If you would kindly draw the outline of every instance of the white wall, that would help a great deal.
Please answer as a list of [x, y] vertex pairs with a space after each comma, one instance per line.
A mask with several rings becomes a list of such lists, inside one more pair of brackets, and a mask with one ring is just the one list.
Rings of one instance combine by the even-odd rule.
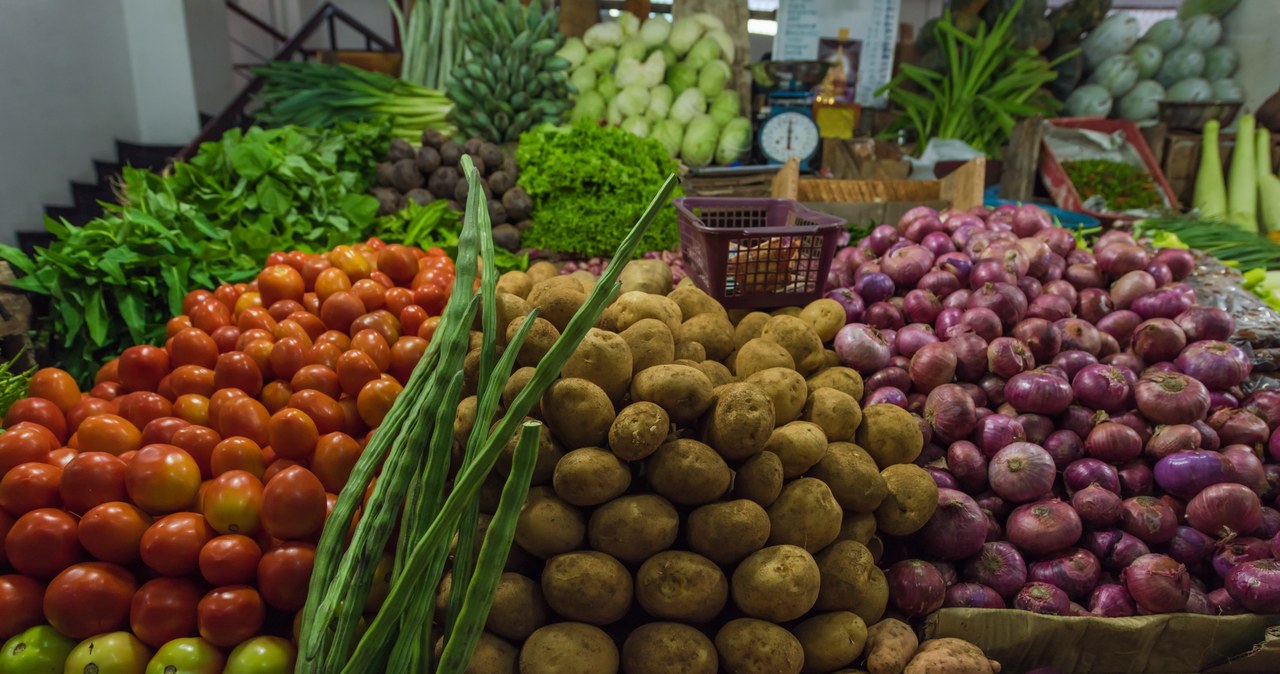
[[1225, 42], [1241, 54], [1240, 65], [1235, 78], [1245, 91], [1245, 102], [1247, 110], [1256, 111], [1280, 86], [1280, 70], [1275, 65], [1280, 62], [1280, 41], [1276, 40], [1275, 33], [1280, 24], [1280, 3], [1275, 0], [1243, 0], [1224, 20]]
[[188, 46], [183, 4], [165, 0], [123, 0], [127, 42], [132, 70], [133, 92], [138, 118], [137, 141], [148, 144], [185, 145], [199, 130], [190, 50]]
[[233, 76], [228, 24], [228, 12], [224, 3], [207, 0], [184, 0], [186, 32], [190, 55], [190, 62], [195, 88], [196, 106], [199, 112], [215, 115], [238, 94], [239, 88], [235, 82]]

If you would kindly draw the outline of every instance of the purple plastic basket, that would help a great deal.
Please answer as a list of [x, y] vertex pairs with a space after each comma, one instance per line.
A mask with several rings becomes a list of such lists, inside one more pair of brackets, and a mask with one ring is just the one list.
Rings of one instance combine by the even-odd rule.
[[697, 285], [727, 308], [755, 308], [805, 304], [820, 297], [837, 245], [837, 237], [847, 222], [841, 218], [813, 211], [792, 200], [760, 198], [714, 198], [689, 197], [673, 199], [677, 214], [686, 273]]

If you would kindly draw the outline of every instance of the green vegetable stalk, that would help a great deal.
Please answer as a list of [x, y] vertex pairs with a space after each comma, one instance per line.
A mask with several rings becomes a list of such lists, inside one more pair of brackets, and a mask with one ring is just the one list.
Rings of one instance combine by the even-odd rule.
[[1209, 120], [1204, 126], [1202, 132], [1202, 149], [1194, 188], [1193, 205], [1199, 212], [1200, 217], [1207, 219], [1219, 219], [1227, 216], [1227, 193], [1219, 151], [1219, 133], [1220, 123], [1216, 120]]

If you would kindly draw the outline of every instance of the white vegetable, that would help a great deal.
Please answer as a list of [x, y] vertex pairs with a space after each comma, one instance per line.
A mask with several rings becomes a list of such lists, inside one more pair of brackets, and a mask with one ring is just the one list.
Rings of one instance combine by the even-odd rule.
[[578, 67], [573, 70], [570, 76], [570, 81], [574, 86], [579, 94], [594, 89], [597, 78], [597, 74], [595, 70], [589, 66], [584, 65]]
[[648, 120], [640, 116], [633, 116], [625, 119], [621, 126], [625, 130], [634, 135], [643, 138], [649, 137], [650, 133], [650, 125]]
[[679, 94], [672, 104], [669, 117], [687, 126], [695, 117], [706, 112], [707, 104], [705, 97], [698, 88], [690, 88]]
[[1222, 25], [1218, 18], [1209, 14], [1201, 14], [1190, 18], [1185, 23], [1185, 36], [1183, 44], [1203, 50], [1216, 45], [1222, 37]]
[[1125, 53], [1137, 42], [1140, 27], [1136, 18], [1129, 14], [1117, 13], [1106, 17], [1082, 42], [1080, 47], [1088, 70], [1095, 68], [1107, 57]]
[[644, 42], [637, 36], [628, 38], [618, 47], [617, 54], [617, 59], [620, 63], [624, 58], [631, 58], [642, 63], [649, 51]]
[[678, 63], [668, 68], [665, 82], [670, 86], [674, 94], [677, 96], [684, 92], [686, 89], [697, 86], [699, 71], [687, 63]]
[[714, 121], [708, 115], [698, 115], [690, 121], [685, 130], [681, 146], [681, 159], [689, 166], [695, 168], [705, 167], [713, 161], [716, 150], [719, 133], [719, 128]]
[[642, 66], [641, 83], [645, 86], [651, 88], [663, 83], [665, 75], [666, 63], [664, 58], [661, 52], [655, 51], [646, 59]]
[[738, 117], [733, 119], [722, 128], [717, 145], [715, 156], [716, 164], [729, 164], [741, 158], [751, 147], [753, 138], [751, 121], [744, 117]]
[[1067, 116], [1076, 117], [1106, 117], [1112, 108], [1113, 98], [1106, 88], [1096, 84], [1086, 84], [1079, 87], [1072, 92], [1064, 103], [1064, 111]]
[[1153, 77], [1158, 71], [1163, 61], [1163, 51], [1153, 43], [1145, 42], [1140, 42], [1129, 51], [1129, 56], [1134, 62], [1137, 67], [1140, 79], [1147, 79]]
[[628, 57], [624, 58], [620, 58], [614, 73], [616, 83], [619, 87], [624, 89], [630, 86], [641, 82], [643, 74], [643, 67], [641, 62], [633, 58]]
[[1154, 80], [1146, 79], [1136, 83], [1133, 88], [1118, 101], [1117, 111], [1120, 118], [1132, 121], [1141, 121], [1155, 118], [1158, 114], [1159, 108], [1158, 102], [1165, 97], [1165, 88]]
[[706, 97], [710, 98], [724, 90], [732, 74], [728, 65], [722, 61], [715, 60], [708, 63], [700, 70], [698, 84], [698, 88]]
[[1214, 81], [1231, 77], [1235, 72], [1239, 62], [1238, 54], [1228, 45], [1217, 45], [1205, 51], [1205, 69], [1203, 75], [1206, 79]]
[[564, 44], [555, 54], [569, 61], [571, 66], [575, 68], [583, 63], [587, 55], [587, 51], [586, 47], [581, 39], [576, 37], [567, 38]]
[[729, 65], [733, 65], [735, 57], [735, 46], [731, 37], [724, 30], [711, 30], [706, 34], [712, 39], [716, 41], [719, 45], [721, 58], [726, 61]]
[[1139, 78], [1139, 70], [1133, 59], [1125, 54], [1117, 54], [1102, 61], [1097, 68], [1090, 74], [1088, 82], [1101, 85], [1114, 97], [1122, 96], [1132, 88]]
[[662, 144], [670, 157], [674, 158], [678, 156], [682, 144], [684, 128], [680, 122], [670, 119], [665, 119], [657, 122], [651, 129], [650, 136]]
[[648, 88], [642, 85], [633, 85], [622, 89], [614, 100], [618, 105], [619, 110], [624, 117], [639, 116], [644, 114], [649, 102]]
[[1188, 46], [1183, 46], [1166, 53], [1163, 63], [1155, 78], [1166, 87], [1170, 87], [1182, 80], [1200, 77], [1205, 69], [1205, 60], [1204, 53], [1199, 49]]
[[704, 31], [703, 26], [692, 17], [683, 17], [674, 21], [668, 39], [668, 44], [675, 52], [677, 56], [682, 56], [689, 51]]
[[596, 80], [595, 89], [606, 101], [611, 100], [617, 96], [619, 89], [615, 81], [613, 73], [606, 72], [599, 75]]
[[1185, 33], [1182, 23], [1177, 18], [1166, 18], [1155, 23], [1142, 38], [1143, 42], [1150, 43], [1160, 48], [1162, 52], [1170, 51], [1182, 43]]
[[720, 45], [715, 39], [708, 35], [705, 35], [698, 40], [684, 57], [684, 61], [691, 64], [696, 68], [701, 69], [707, 64], [720, 59], [721, 55], [721, 50]]
[[1182, 80], [1168, 88], [1166, 96], [1167, 100], [1178, 102], [1196, 102], [1207, 101], [1213, 98], [1213, 89], [1209, 82], [1202, 78], [1194, 77]]
[[587, 29], [583, 36], [583, 41], [586, 47], [593, 50], [603, 47], [616, 47], [621, 44], [625, 36], [622, 28], [617, 22], [602, 22], [594, 25]]
[[669, 86], [662, 84], [652, 88], [649, 92], [649, 103], [644, 116], [654, 120], [660, 120], [668, 117], [670, 109], [674, 96]]
[[628, 37], [636, 35], [639, 32], [641, 23], [640, 18], [634, 14], [629, 12], [624, 12], [617, 17], [617, 21], [622, 31], [623, 35]]
[[1244, 94], [1243, 90], [1236, 80], [1228, 78], [1213, 81], [1211, 86], [1212, 90], [1212, 99], [1216, 101], [1240, 101], [1244, 99]]
[[657, 15], [652, 17], [645, 21], [640, 30], [639, 36], [649, 48], [656, 48], [662, 45], [667, 39], [671, 31], [671, 22], [663, 15]]

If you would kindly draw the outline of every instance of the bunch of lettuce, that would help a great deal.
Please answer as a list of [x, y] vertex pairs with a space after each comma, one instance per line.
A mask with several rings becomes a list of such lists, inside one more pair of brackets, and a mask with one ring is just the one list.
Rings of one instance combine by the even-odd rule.
[[[660, 186], [679, 166], [656, 140], [639, 137], [619, 127], [604, 127], [586, 120], [567, 127], [543, 126], [522, 134], [516, 157], [521, 170], [518, 184], [528, 193], [534, 203], [533, 226], [523, 234], [522, 242], [529, 247], [591, 257], [608, 255], [632, 227]], [[666, 204], [639, 244], [641, 252], [674, 248], [679, 239], [674, 208]]]
[[616, 22], [596, 24], [580, 39], [570, 38], [558, 53], [572, 64], [571, 81], [578, 92], [571, 118], [575, 121], [602, 122], [625, 129], [632, 134], [657, 140], [671, 158], [678, 158], [691, 167], [733, 163], [750, 148], [753, 133], [749, 120], [739, 115], [743, 104], [737, 91], [731, 87], [734, 46], [719, 17], [701, 12], [672, 22], [659, 15], [641, 23], [637, 16], [624, 12]]

